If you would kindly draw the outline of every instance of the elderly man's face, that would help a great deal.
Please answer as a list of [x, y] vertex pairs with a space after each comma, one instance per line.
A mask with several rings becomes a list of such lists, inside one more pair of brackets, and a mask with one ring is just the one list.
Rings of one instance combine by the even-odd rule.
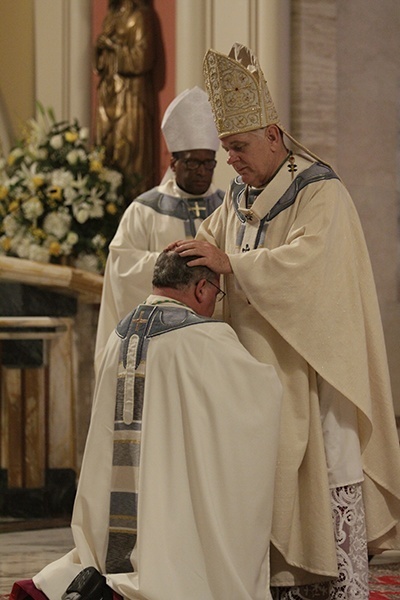
[[232, 166], [239, 175], [241, 175], [244, 182], [255, 187], [259, 187], [266, 183], [270, 177], [274, 174], [280, 163], [281, 159], [281, 153], [273, 152], [267, 129], [244, 133], [234, 134], [224, 137], [221, 142], [223, 148], [228, 154], [227, 163]]
[[216, 163], [215, 158], [215, 152], [211, 150], [191, 150], [182, 152], [181, 151], [179, 159], [172, 158], [171, 167], [175, 174], [177, 183], [180, 188], [189, 193], [195, 195], [202, 195], [207, 191], [211, 183]]

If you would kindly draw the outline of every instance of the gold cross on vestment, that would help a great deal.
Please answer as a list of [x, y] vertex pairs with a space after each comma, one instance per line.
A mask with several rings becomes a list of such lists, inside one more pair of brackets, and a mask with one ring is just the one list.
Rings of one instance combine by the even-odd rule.
[[144, 313], [144, 311], [141, 311], [138, 318], [134, 319], [132, 319], [132, 323], [136, 323], [135, 330], [135, 331], [139, 331], [138, 330], [139, 325], [147, 323], [148, 319], [143, 319], [142, 316]]
[[201, 216], [201, 209], [197, 201], [195, 201], [193, 206], [189, 206], [189, 210], [194, 211], [195, 211], [195, 217], [198, 218]]

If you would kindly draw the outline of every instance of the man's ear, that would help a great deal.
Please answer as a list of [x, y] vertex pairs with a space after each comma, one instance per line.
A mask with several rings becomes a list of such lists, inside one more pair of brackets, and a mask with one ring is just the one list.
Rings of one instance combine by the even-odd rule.
[[170, 167], [173, 172], [177, 171], [176, 170], [176, 163], [177, 159], [172, 156], [171, 155], [170, 162]]
[[269, 126], [268, 125], [266, 132], [266, 137], [270, 144], [274, 147], [280, 142], [281, 138], [281, 134], [279, 129], [277, 125], [273, 124]]
[[204, 294], [206, 290], [206, 279], [203, 278], [196, 284], [195, 289], [195, 296], [198, 303], [201, 304], [205, 298]]

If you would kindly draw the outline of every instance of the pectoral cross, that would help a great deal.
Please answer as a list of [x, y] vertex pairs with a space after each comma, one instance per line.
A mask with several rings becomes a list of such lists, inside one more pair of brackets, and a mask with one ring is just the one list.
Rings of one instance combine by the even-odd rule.
[[188, 208], [192, 211], [195, 211], [195, 216], [196, 218], [200, 218], [201, 214], [201, 209], [197, 201], [195, 201], [193, 206], [191, 206]]
[[136, 323], [135, 330], [136, 331], [138, 331], [139, 326], [142, 324], [143, 324], [147, 323], [148, 319], [143, 319], [142, 316], [144, 313], [144, 311], [141, 311], [138, 318], [134, 319], [132, 319], [132, 323]]
[[294, 173], [297, 171], [297, 165], [296, 165], [294, 156], [291, 154], [289, 157], [289, 161], [288, 168], [289, 172], [293, 174]]

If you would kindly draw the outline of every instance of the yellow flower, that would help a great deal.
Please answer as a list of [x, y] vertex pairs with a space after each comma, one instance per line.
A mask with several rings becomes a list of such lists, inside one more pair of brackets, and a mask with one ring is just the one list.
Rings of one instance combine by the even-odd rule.
[[7, 162], [8, 166], [12, 166], [14, 163], [16, 159], [16, 158], [13, 154], [9, 154], [7, 158]]
[[90, 171], [95, 172], [99, 172], [103, 169], [103, 165], [101, 161], [97, 159], [93, 159], [90, 163]]
[[40, 239], [45, 239], [46, 237], [46, 233], [40, 228], [32, 228], [31, 231], [31, 233], [35, 238]]
[[108, 203], [105, 208], [107, 213], [111, 215], [115, 215], [117, 212], [117, 208], [115, 204], [116, 203]]
[[7, 237], [5, 237], [1, 240], [1, 244], [4, 251], [7, 252], [10, 250], [11, 246], [11, 239]]
[[19, 208], [19, 207], [20, 204], [18, 200], [12, 200], [14, 201], [10, 202], [9, 207], [8, 209], [10, 213], [17, 211]]
[[55, 241], [54, 241], [50, 243], [49, 248], [49, 254], [53, 256], [59, 256], [61, 252], [61, 247], [59, 243]]
[[44, 178], [40, 176], [37, 175], [32, 178], [33, 183], [36, 188], [41, 187], [44, 183]]
[[66, 131], [68, 132], [65, 132], [65, 137], [66, 141], [71, 143], [75, 142], [78, 138], [79, 137], [77, 132], [70, 131]]
[[6, 186], [0, 185], [0, 200], [4, 200], [7, 197], [8, 193], [8, 188]]
[[50, 188], [49, 188], [47, 193], [49, 197], [55, 200], [61, 200], [62, 198], [62, 188], [59, 186], [54, 186]]

